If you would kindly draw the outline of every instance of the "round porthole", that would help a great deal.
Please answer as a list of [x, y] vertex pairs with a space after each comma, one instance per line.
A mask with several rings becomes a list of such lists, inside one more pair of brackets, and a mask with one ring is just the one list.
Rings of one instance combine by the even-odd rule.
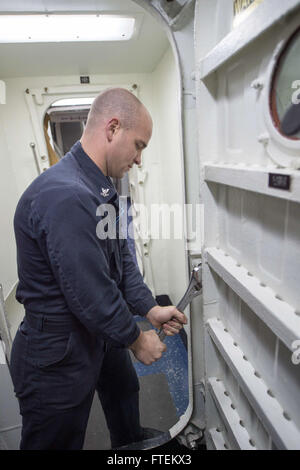
[[300, 140], [300, 27], [290, 38], [287, 42], [279, 57], [274, 70], [270, 91], [270, 109], [273, 122], [278, 132], [284, 137], [295, 141]]

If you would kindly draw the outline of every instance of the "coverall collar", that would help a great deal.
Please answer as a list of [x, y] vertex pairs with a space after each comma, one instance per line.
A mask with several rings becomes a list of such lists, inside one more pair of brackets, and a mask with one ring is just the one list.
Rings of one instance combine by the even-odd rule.
[[86, 175], [93, 184], [96, 190], [98, 195], [103, 202], [108, 202], [114, 200], [118, 197], [117, 192], [110, 178], [110, 177], [104, 175], [98, 166], [94, 162], [86, 153], [83, 149], [80, 141], [78, 141], [72, 146], [71, 152]]

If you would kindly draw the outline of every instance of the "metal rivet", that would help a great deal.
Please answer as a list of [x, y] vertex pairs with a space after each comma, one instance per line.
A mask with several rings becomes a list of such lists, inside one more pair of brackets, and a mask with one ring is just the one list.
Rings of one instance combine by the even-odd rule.
[[264, 83], [260, 80], [262, 79], [257, 79], [253, 80], [253, 81], [250, 86], [254, 89], [260, 91], [264, 87]]
[[254, 374], [256, 377], [261, 378], [261, 375], [256, 371], [255, 370]]
[[225, 330], [223, 331], [228, 332], [228, 329], [226, 328], [223, 329]]
[[246, 361], [248, 361], [247, 357], [244, 355], [243, 354], [243, 359]]
[[269, 134], [265, 133], [264, 133], [259, 136], [258, 137], [258, 142], [261, 143], [261, 144], [266, 146], [269, 142], [270, 138]]
[[283, 413], [284, 418], [288, 420], [289, 421], [291, 421], [291, 417], [289, 415], [285, 410]]
[[262, 281], [260, 284], [261, 287], [266, 287], [266, 283], [265, 285]]
[[238, 344], [239, 343], [234, 342], [234, 344], [233, 342], [234, 346], [236, 346], [237, 348]]
[[297, 316], [300, 316], [300, 311], [298, 310], [296, 310], [295, 313]]
[[275, 397], [274, 392], [273, 394], [272, 390], [268, 389], [267, 392], [269, 396], [274, 397]]
[[226, 443], [224, 443], [224, 447], [225, 449], [229, 449], [229, 448]]
[[217, 433], [218, 432], [220, 432], [222, 431], [218, 428], [216, 428]]
[[224, 395], [229, 396], [229, 395], [228, 391], [224, 391]]
[[249, 272], [248, 273], [247, 272], [248, 276], [253, 277], [253, 274]]
[[276, 295], [275, 298], [281, 301], [284, 300], [278, 295]]
[[236, 408], [234, 404], [231, 404], [231, 407], [234, 411]]
[[243, 427], [245, 427], [245, 425], [243, 421], [241, 420], [240, 419], [239, 424]]

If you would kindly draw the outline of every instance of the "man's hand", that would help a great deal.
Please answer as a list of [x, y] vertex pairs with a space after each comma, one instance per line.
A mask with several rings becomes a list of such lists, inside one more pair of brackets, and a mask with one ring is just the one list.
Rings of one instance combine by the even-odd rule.
[[165, 344], [161, 342], [157, 334], [154, 330], [150, 330], [145, 332], [141, 331], [139, 336], [135, 342], [129, 346], [136, 358], [145, 365], [149, 365], [161, 358], [162, 354], [167, 349]]
[[159, 329], [163, 326], [163, 330], [166, 335], [171, 336], [177, 334], [183, 326], [183, 324], [187, 324], [187, 319], [185, 315], [181, 311], [177, 310], [175, 306], [164, 306], [166, 307], [159, 306], [155, 306], [147, 313], [146, 317], [151, 323], [154, 327]]

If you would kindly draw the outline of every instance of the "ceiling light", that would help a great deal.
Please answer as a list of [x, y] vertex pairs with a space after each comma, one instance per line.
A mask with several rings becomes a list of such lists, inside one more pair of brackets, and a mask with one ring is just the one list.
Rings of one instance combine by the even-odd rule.
[[99, 41], [116, 41], [127, 40], [131, 38], [134, 32], [135, 24], [135, 18], [118, 15], [72, 14], [74, 15], [62, 14], [41, 14], [29, 15], [26, 14], [22, 15], [0, 15], [0, 43], [44, 42]]

